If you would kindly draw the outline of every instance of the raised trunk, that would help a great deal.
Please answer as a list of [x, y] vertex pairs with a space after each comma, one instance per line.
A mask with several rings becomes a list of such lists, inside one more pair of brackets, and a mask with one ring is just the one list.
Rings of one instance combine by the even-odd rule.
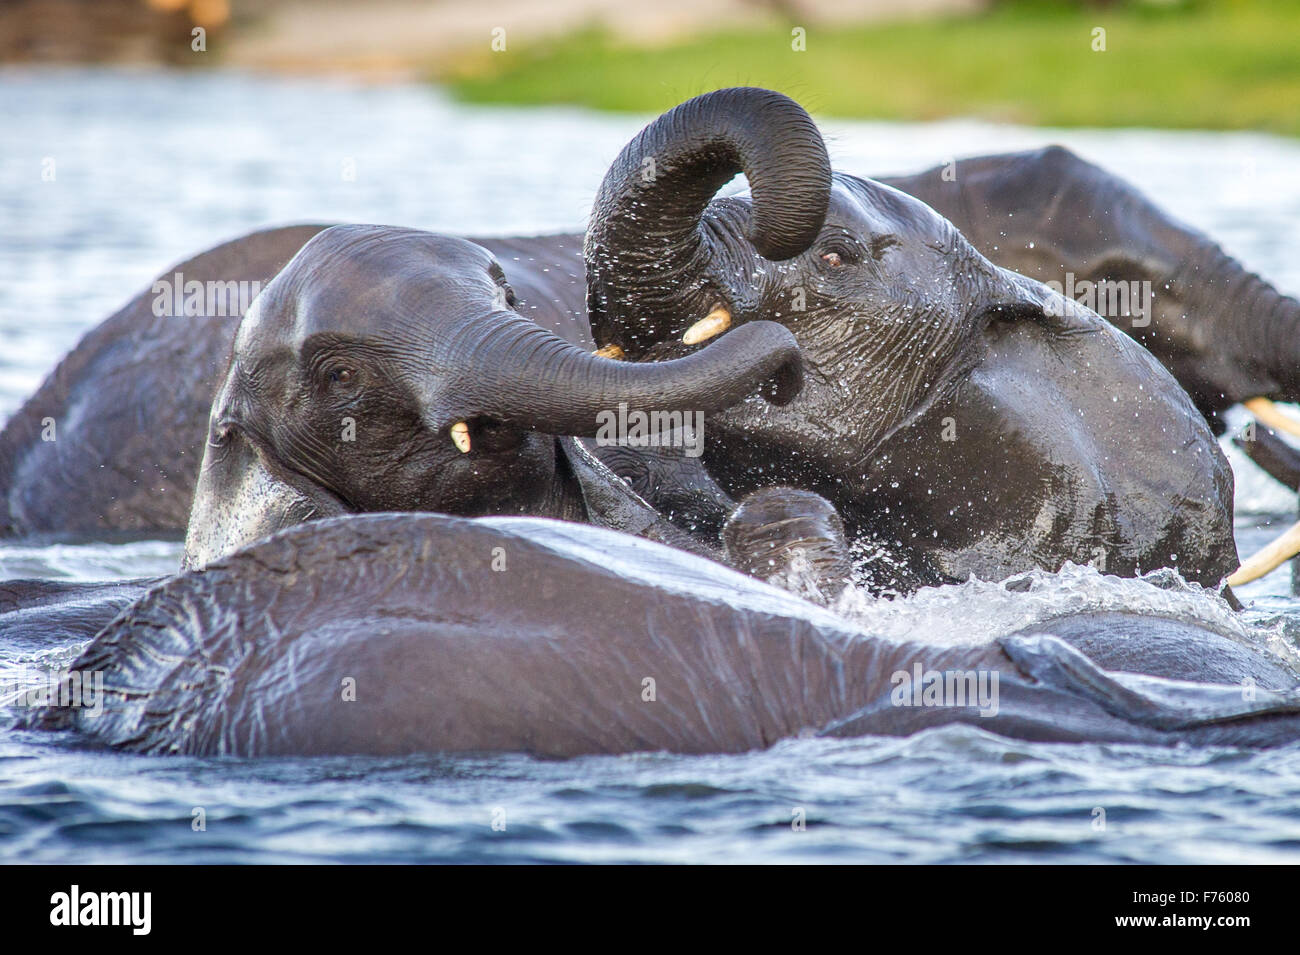
[[[763, 256], [777, 261], [798, 255], [811, 245], [823, 224], [831, 187], [831, 170], [825, 146], [813, 121], [796, 102], [769, 90], [738, 88], [708, 93], [676, 107], [646, 127], [618, 156], [605, 178], [594, 203], [585, 249], [592, 326], [598, 345], [617, 343], [634, 354], [665, 335], [665, 323], [696, 317], [679, 315], [683, 281], [699, 278], [704, 266], [700, 218], [716, 192], [740, 171], [746, 173], [754, 199], [746, 237]], [[625, 328], [614, 343], [606, 317], [612, 306], [624, 311], [631, 300], [637, 304], [637, 329]]]

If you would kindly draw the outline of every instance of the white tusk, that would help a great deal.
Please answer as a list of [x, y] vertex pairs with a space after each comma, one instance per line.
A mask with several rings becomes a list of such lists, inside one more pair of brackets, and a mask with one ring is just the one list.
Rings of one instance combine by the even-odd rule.
[[1261, 422], [1274, 430], [1281, 431], [1296, 437], [1300, 437], [1300, 422], [1283, 413], [1272, 401], [1266, 398], [1258, 397], [1243, 402], [1244, 406]]
[[451, 428], [450, 432], [453, 443], [460, 452], [467, 453], [471, 450], [471, 444], [468, 426], [464, 421], [455, 423]]
[[686, 331], [682, 338], [683, 344], [694, 345], [714, 337], [726, 330], [731, 325], [732, 317], [725, 306], [719, 305], [713, 308], [706, 317], [697, 322]]
[[625, 356], [625, 352], [619, 345], [611, 343], [598, 349], [593, 353], [598, 357], [614, 360], [622, 360]]
[[1229, 585], [1238, 586], [1253, 581], [1267, 574], [1300, 552], [1300, 523], [1297, 523], [1284, 532], [1254, 555], [1247, 559], [1228, 579]]

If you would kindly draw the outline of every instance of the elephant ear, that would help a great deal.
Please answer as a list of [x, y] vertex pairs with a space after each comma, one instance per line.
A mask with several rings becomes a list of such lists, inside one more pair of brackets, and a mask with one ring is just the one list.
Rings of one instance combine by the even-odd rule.
[[720, 559], [720, 548], [712, 548], [673, 525], [641, 497], [576, 438], [564, 437], [559, 439], [562, 465], [579, 488], [590, 523], [651, 540], [713, 559]]
[[1300, 713], [1300, 689], [1275, 690], [1257, 686], [1251, 694], [1243, 694], [1241, 685], [1225, 685], [1164, 678], [1102, 669], [1087, 656], [1049, 632], [1043, 631], [1017, 634], [1000, 639], [998, 643], [1020, 670], [1039, 684], [1082, 696], [1119, 719], [1167, 732], [1185, 730], [1273, 714]]

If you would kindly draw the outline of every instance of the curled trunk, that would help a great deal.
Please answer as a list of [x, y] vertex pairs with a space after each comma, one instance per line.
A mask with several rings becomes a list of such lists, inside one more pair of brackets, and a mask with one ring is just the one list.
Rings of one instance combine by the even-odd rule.
[[635, 353], [664, 336], [668, 322], [681, 321], [682, 282], [698, 279], [707, 263], [700, 225], [701, 217], [715, 193], [739, 172], [746, 174], [754, 197], [746, 237], [764, 258], [786, 260], [809, 248], [824, 222], [831, 186], [831, 166], [821, 136], [809, 115], [791, 99], [769, 90], [738, 88], [708, 93], [680, 105], [648, 125], [620, 154], [605, 177], [594, 204], [585, 248], [592, 327], [599, 345], [613, 342], [605, 317], [634, 298], [638, 307], [637, 328], [622, 330], [618, 344]]

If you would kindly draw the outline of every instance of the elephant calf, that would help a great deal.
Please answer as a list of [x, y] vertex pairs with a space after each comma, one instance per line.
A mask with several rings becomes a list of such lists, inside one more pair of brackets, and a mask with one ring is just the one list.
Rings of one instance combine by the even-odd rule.
[[809, 533], [830, 507], [815, 495], [776, 488], [758, 491], [731, 519], [726, 542], [706, 532], [693, 535], [666, 521], [572, 436], [596, 435], [604, 413], [623, 406], [645, 413], [714, 413], [760, 391], [776, 405], [790, 400], [801, 385], [798, 349], [787, 329], [762, 322], [682, 360], [644, 365], [617, 362], [586, 351], [522, 316], [505, 272], [488, 250], [466, 240], [385, 226], [335, 226], [314, 236], [259, 296], [239, 327], [228, 372], [212, 404], [207, 442], [186, 536], [184, 567], [199, 568], [277, 530], [305, 521], [363, 511], [428, 511], [470, 516], [520, 514], [594, 523], [665, 542], [770, 576], [786, 570], [805, 553], [814, 585], [835, 589], [848, 574], [844, 538]]
[[[876, 540], [905, 570], [884, 572], [894, 586], [1001, 578], [1034, 567], [1055, 570], [1065, 562], [1092, 563], [1121, 576], [1175, 566], [1189, 579], [1214, 587], [1239, 564], [1232, 532], [1232, 473], [1212, 433], [1186, 393], [1152, 355], [1093, 312], [1039, 283], [991, 263], [949, 222], [923, 202], [878, 182], [832, 171], [819, 130], [799, 104], [767, 89], [728, 89], [694, 98], [651, 123], [615, 159], [595, 199], [585, 247], [590, 323], [597, 344], [637, 362], [678, 359], [763, 321], [777, 321], [794, 333], [802, 353], [806, 384], [794, 401], [777, 409], [746, 400], [714, 416], [702, 460], [711, 477], [730, 495], [781, 482], [816, 492], [835, 504], [851, 537]], [[742, 171], [750, 183], [750, 194], [714, 198], [718, 189]], [[656, 176], [641, 174], [652, 159]]]

